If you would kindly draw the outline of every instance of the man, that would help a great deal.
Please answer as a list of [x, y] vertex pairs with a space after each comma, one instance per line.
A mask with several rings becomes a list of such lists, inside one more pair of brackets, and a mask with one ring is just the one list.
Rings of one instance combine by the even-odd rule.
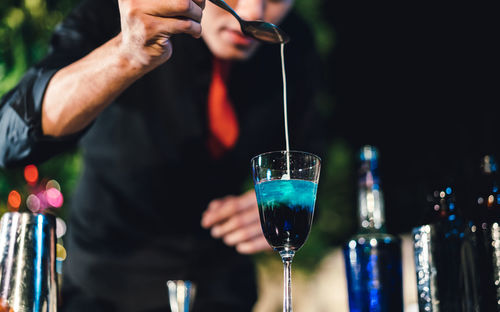
[[[84, 167], [79, 185], [73, 197], [67, 242], [69, 255], [65, 263], [62, 303], [64, 311], [166, 311], [168, 302], [165, 282], [170, 279], [192, 279], [198, 287], [194, 311], [250, 311], [256, 299], [255, 278], [251, 260], [246, 255], [269, 249], [261, 230], [254, 191], [248, 191], [251, 157], [261, 152], [282, 149], [284, 144], [281, 71], [278, 45], [263, 45], [243, 35], [234, 17], [205, 0], [103, 0], [86, 0], [81, 3], [54, 32], [50, 54], [27, 72], [20, 84], [2, 99], [0, 115], [0, 165], [7, 167], [42, 161], [78, 142], [83, 148]], [[308, 28], [291, 13], [281, 26], [293, 37], [286, 50], [289, 82], [289, 120], [292, 147], [314, 151], [309, 128], [314, 94], [317, 60]], [[243, 19], [259, 19], [278, 24], [289, 14], [294, 0], [234, 0], [228, 2]]]

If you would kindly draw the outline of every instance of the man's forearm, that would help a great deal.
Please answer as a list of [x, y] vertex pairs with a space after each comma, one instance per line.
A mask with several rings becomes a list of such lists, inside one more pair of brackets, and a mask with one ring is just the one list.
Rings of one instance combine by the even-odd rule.
[[42, 129], [44, 134], [57, 137], [75, 133], [83, 129], [95, 119], [100, 112], [122, 93], [125, 89], [142, 76], [149, 70], [140, 64], [132, 62], [130, 57], [120, 51], [121, 36], [118, 35], [83, 58], [63, 68], [56, 73], [49, 83], [42, 104]]
[[204, 0], [146, 1], [134, 1], [120, 0], [119, 5], [121, 21], [121, 34], [112, 39], [83, 58], [65, 67], [55, 74], [48, 86], [42, 104], [42, 129], [44, 134], [58, 137], [75, 133], [84, 128], [108, 105], [131, 84], [149, 71], [168, 60], [172, 54], [171, 35], [184, 33], [200, 39], [202, 10], [204, 6]]

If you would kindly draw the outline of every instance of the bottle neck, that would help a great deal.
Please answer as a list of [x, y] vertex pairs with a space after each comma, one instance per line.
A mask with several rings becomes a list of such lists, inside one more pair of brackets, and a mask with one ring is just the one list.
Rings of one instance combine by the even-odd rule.
[[385, 216], [383, 194], [381, 190], [378, 177], [375, 172], [371, 170], [367, 170], [365, 173], [360, 175], [358, 190], [358, 195], [359, 223], [361, 232], [385, 232]]

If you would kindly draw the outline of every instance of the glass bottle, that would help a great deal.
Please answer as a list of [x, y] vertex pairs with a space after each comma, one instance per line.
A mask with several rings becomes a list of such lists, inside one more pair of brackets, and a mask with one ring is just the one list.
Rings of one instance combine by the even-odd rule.
[[[490, 288], [491, 294], [491, 299], [487, 297], [486, 305], [488, 308], [492, 306], [491, 311], [500, 311], [500, 194], [499, 190], [500, 182], [496, 160], [493, 155], [488, 155], [483, 158], [481, 169], [482, 174], [484, 175], [486, 184], [484, 188], [486, 193], [482, 199], [486, 209], [487, 221], [490, 229], [487, 233], [488, 240], [486, 245], [489, 249], [487, 251], [487, 255], [491, 262], [490, 272], [492, 273], [491, 280], [488, 281], [493, 288]], [[480, 196], [478, 199], [478, 205], [481, 198]]]
[[[435, 183], [428, 184], [432, 190], [427, 198], [427, 217], [423, 225], [413, 229], [419, 312], [435, 312], [446, 311], [467, 312], [496, 311], [491, 308], [491, 301], [487, 303], [491, 292], [486, 291], [485, 284], [490, 284], [489, 266], [485, 265], [486, 251], [484, 244], [484, 236], [480, 228], [487, 229], [485, 210], [479, 210], [467, 203], [469, 197], [465, 195], [470, 187], [464, 187], [457, 178], [445, 177], [435, 177]], [[483, 180], [476, 177], [468, 179], [479, 189]]]
[[473, 263], [471, 248], [464, 248], [464, 238], [465, 222], [460, 209], [460, 201], [457, 197], [456, 184], [454, 180], [450, 178], [438, 179], [438, 183], [430, 186], [434, 190], [427, 197], [428, 211], [436, 212], [429, 223], [414, 229], [414, 248], [419, 311], [428, 312], [453, 311], [457, 312], [474, 310], [478, 303], [474, 267], [468, 264]]
[[474, 262], [479, 298], [479, 311], [500, 311], [500, 202], [498, 170], [496, 162], [492, 155], [485, 155], [481, 160], [479, 175], [474, 180], [472, 202], [469, 208], [470, 221], [467, 228], [467, 240], [471, 242], [471, 248], [474, 254]]
[[347, 281], [350, 312], [363, 312], [367, 311], [374, 312], [383, 312], [403, 311], [402, 269], [401, 250], [401, 239], [386, 232], [383, 194], [381, 188], [378, 170], [378, 150], [372, 146], [365, 146], [361, 149], [359, 158], [358, 203], [359, 227], [358, 233], [344, 244], [343, 249]]

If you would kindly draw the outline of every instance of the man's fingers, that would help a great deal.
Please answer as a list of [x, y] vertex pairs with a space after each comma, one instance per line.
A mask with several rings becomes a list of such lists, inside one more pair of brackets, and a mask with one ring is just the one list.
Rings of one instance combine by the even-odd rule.
[[212, 200], [209, 204], [207, 209], [203, 213], [202, 217], [202, 221], [201, 223], [204, 228], [208, 228], [212, 226], [217, 222], [219, 221], [218, 215], [218, 211], [220, 210], [223, 205], [225, 201], [224, 199], [215, 199], [217, 200]]
[[156, 34], [168, 37], [175, 34], [186, 33], [196, 37], [201, 37], [201, 21], [203, 9], [199, 6], [204, 4], [198, 0], [158, 0], [154, 1], [148, 0], [131, 0], [122, 2], [123, 8], [120, 13], [130, 25], [137, 27], [142, 23], [144, 30], [144, 36], [150, 40], [154, 38]]
[[203, 8], [199, 0], [196, 1], [192, 0], [176, 0], [148, 1], [150, 2], [142, 0], [140, 5], [144, 8], [144, 12], [149, 15], [167, 18], [175, 18], [179, 17], [191, 19], [200, 22], [201, 20]]
[[201, 35], [202, 28], [200, 23], [190, 19], [185, 19], [177, 18], [172, 21], [173, 27], [171, 27], [168, 31], [169, 34], [176, 34], [185, 33], [197, 38], [199, 38]]
[[224, 202], [224, 200], [222, 199], [216, 199], [214, 200], [213, 200], [208, 204], [207, 211], [215, 211], [219, 209]]
[[223, 238], [224, 243], [230, 246], [234, 246], [242, 242], [255, 238], [259, 236], [264, 236], [261, 227], [260, 222], [255, 222], [245, 227], [232, 232], [227, 234]]
[[166, 18], [155, 16], [150, 16], [147, 24], [149, 28], [149, 33], [156, 33], [163, 36], [168, 37], [175, 34], [186, 33], [196, 37], [199, 37], [201, 34], [201, 24], [193, 20], [185, 18]]
[[[246, 203], [240, 201], [235, 197], [231, 196], [221, 200], [220, 204], [212, 206], [212, 203], [210, 204], [208, 209], [203, 216], [202, 223], [203, 227], [208, 227], [212, 226], [217, 223], [222, 222], [238, 212], [247, 208]], [[212, 208], [215, 206], [217, 208]]]
[[216, 225], [212, 228], [211, 233], [212, 237], [218, 238], [223, 236], [231, 232], [244, 227], [248, 225], [256, 222], [260, 222], [258, 213], [249, 209], [247, 209], [231, 217], [226, 221]]
[[253, 210], [258, 216], [257, 200], [256, 202], [255, 191], [251, 190], [240, 196], [229, 196], [225, 198], [220, 208], [217, 212], [217, 218], [219, 222], [228, 218], [235, 214], [245, 210]]
[[263, 251], [268, 251], [272, 250], [272, 249], [263, 235], [255, 238], [241, 243], [236, 246], [236, 249], [239, 253], [244, 254], [252, 254]]
[[261, 228], [255, 192], [251, 190], [240, 196], [228, 196], [222, 199], [216, 199], [209, 203], [207, 210], [203, 213], [202, 220], [202, 225], [206, 228], [212, 227], [211, 235], [217, 238], [222, 238], [225, 244], [231, 246], [235, 246], [238, 252], [245, 254], [250, 254], [271, 249], [264, 236]]
[[172, 47], [170, 39], [173, 35], [184, 33], [197, 38], [201, 38], [201, 21], [205, 0], [119, 0], [120, 21], [121, 29], [119, 51], [123, 56], [138, 66], [148, 71], [165, 62], [172, 56]]

